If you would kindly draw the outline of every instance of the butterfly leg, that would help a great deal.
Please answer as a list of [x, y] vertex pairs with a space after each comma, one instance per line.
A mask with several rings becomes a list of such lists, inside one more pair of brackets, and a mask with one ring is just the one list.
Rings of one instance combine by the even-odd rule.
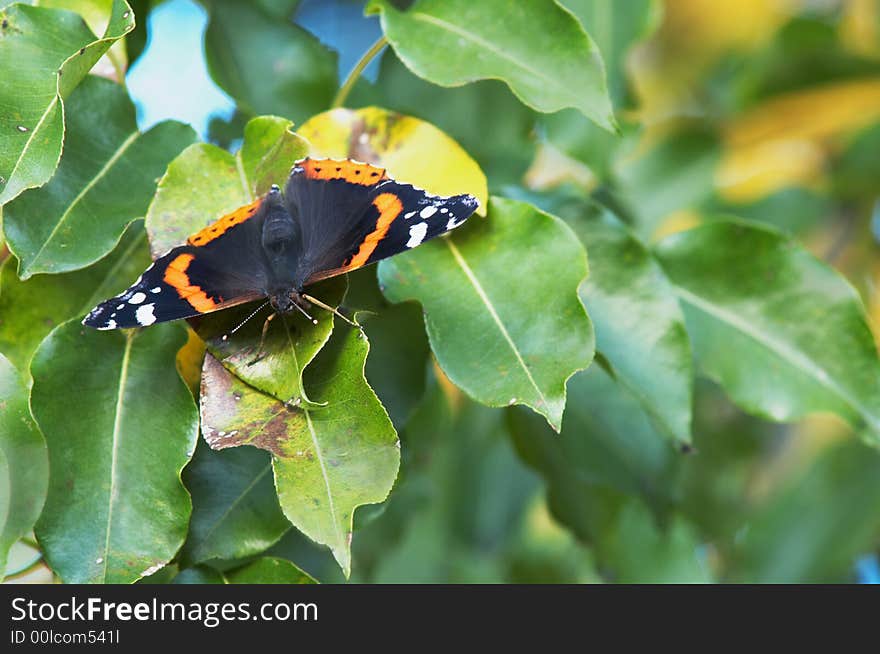
[[334, 314], [352, 326], [360, 328], [358, 324], [345, 316], [335, 308], [334, 308], [319, 300], [307, 294], [302, 294], [300, 297], [317, 306]]
[[262, 330], [260, 342], [257, 351], [257, 356], [246, 365], [251, 366], [262, 360], [266, 356], [267, 352], [263, 352], [263, 348], [270, 323], [279, 313], [274, 312], [268, 316], [264, 323]]

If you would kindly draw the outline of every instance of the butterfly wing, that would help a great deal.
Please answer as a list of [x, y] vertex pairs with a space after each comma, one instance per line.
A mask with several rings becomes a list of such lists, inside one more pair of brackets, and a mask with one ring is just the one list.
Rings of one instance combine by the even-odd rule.
[[100, 330], [146, 326], [156, 323], [196, 316], [261, 298], [265, 295], [266, 277], [260, 245], [260, 238], [264, 213], [262, 209], [264, 197], [225, 216], [189, 238], [186, 245], [176, 247], [158, 259], [124, 292], [99, 304], [83, 319], [83, 324]]
[[299, 285], [304, 286], [375, 262], [411, 248], [461, 225], [478, 208], [478, 201], [471, 195], [444, 197], [430, 195], [425, 190], [391, 180], [381, 168], [348, 160], [321, 160], [305, 159], [295, 164], [284, 195], [290, 212], [298, 219], [302, 232], [302, 251], [296, 278]]

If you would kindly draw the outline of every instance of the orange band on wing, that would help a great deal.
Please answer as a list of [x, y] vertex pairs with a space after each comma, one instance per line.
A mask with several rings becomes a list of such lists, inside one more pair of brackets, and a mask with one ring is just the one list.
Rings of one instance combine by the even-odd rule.
[[345, 265], [345, 269], [354, 269], [365, 265], [379, 243], [386, 235], [392, 222], [399, 216], [403, 209], [401, 199], [393, 193], [382, 193], [375, 198], [372, 203], [380, 213], [374, 231], [368, 234], [357, 251]]
[[298, 163], [304, 170], [307, 179], [324, 180], [342, 179], [348, 182], [367, 186], [371, 186], [383, 180], [388, 179], [385, 170], [368, 164], [355, 162], [350, 160], [334, 160], [330, 159], [320, 160], [306, 159]]
[[219, 237], [233, 227], [249, 219], [255, 215], [262, 201], [262, 197], [255, 201], [247, 205], [243, 206], [228, 214], [188, 238], [188, 243], [197, 246], [202, 246]]
[[171, 261], [165, 271], [163, 279], [169, 285], [176, 289], [180, 298], [185, 300], [197, 311], [201, 313], [209, 312], [219, 305], [198, 286], [191, 284], [187, 271], [190, 264], [195, 257], [190, 252], [179, 255]]

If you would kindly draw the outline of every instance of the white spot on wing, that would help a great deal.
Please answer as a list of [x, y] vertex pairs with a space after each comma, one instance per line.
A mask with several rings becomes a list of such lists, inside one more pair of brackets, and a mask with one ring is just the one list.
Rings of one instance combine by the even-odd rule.
[[117, 307], [117, 311], [120, 311], [124, 309], [126, 305], [122, 304]]
[[425, 238], [428, 228], [427, 223], [421, 222], [410, 227], [409, 230], [410, 237], [406, 245], [407, 248], [413, 248], [419, 245]]
[[140, 304], [146, 299], [146, 295], [142, 292], [134, 293], [128, 301], [131, 304]]
[[151, 288], [151, 293], [157, 294], [161, 292], [162, 288], [158, 286], [152, 289]]
[[99, 330], [111, 330], [116, 328], [117, 324], [115, 320], [109, 319], [106, 324], [96, 328]]
[[465, 220], [457, 221], [455, 217], [451, 217], [448, 221], [446, 227], [447, 230], [451, 230], [457, 227], [462, 224]]
[[426, 206], [421, 210], [419, 214], [421, 218], [426, 219], [430, 217], [437, 212], [437, 207], [433, 206]]
[[412, 218], [415, 214], [417, 212], [413, 211], [412, 211], [405, 214], [404, 213], [404, 218], [407, 219], [408, 219]]
[[157, 320], [153, 312], [154, 304], [150, 304], [145, 304], [141, 306], [136, 310], [135, 317], [138, 323], [143, 326], [147, 326], [152, 324]]

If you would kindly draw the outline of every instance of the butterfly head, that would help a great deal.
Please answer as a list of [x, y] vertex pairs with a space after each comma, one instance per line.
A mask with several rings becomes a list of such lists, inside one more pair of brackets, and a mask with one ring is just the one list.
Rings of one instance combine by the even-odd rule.
[[288, 290], [280, 290], [269, 295], [269, 301], [271, 306], [276, 312], [283, 313], [288, 313], [294, 309], [296, 302], [292, 293]]

